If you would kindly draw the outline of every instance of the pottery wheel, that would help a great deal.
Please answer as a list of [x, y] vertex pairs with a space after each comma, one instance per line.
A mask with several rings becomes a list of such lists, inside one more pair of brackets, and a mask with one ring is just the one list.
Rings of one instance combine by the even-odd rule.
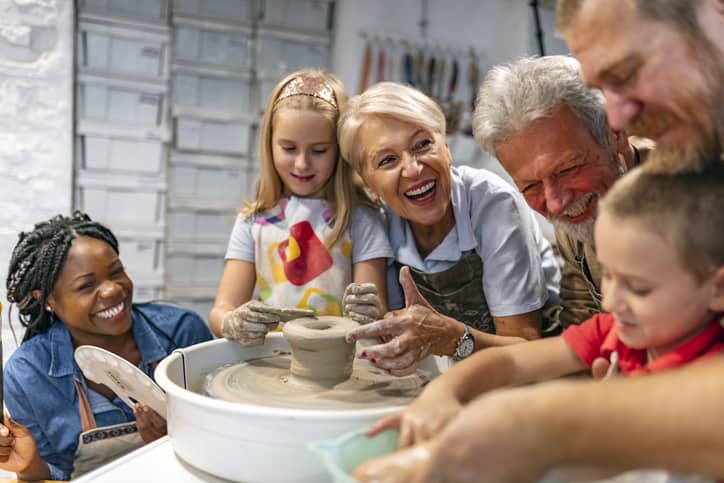
[[351, 377], [347, 380], [330, 387], [301, 383], [290, 378], [291, 354], [281, 353], [277, 355], [248, 360], [238, 364], [222, 367], [207, 375], [204, 384], [205, 393], [212, 397], [228, 401], [262, 406], [301, 409], [326, 409], [333, 410], [387, 407], [407, 404], [419, 394], [424, 385], [433, 377], [420, 370], [415, 374], [403, 377], [394, 377], [371, 365], [368, 361], [356, 359]]

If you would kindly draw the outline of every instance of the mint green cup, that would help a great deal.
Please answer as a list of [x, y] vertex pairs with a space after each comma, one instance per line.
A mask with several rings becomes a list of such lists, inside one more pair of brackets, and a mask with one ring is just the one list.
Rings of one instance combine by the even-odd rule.
[[399, 430], [386, 430], [370, 438], [366, 436], [363, 430], [345, 434], [333, 440], [310, 442], [308, 448], [319, 457], [335, 483], [352, 483], [356, 481], [351, 475], [356, 467], [369, 460], [394, 452], [397, 448]]

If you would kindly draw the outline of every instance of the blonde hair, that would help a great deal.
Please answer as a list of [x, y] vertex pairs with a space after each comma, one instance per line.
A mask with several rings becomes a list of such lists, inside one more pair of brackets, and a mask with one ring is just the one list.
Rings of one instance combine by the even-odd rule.
[[[272, 147], [272, 136], [275, 114], [282, 110], [294, 110], [315, 112], [324, 116], [329, 122], [334, 133], [339, 116], [339, 109], [347, 100], [346, 91], [342, 83], [336, 76], [317, 69], [303, 69], [289, 75], [280, 81], [274, 89], [267, 102], [259, 134], [260, 175], [254, 201], [245, 203], [240, 213], [247, 218], [276, 206], [284, 194], [282, 181], [274, 166]], [[325, 241], [328, 249], [339, 241], [350, 224], [353, 210], [360, 203], [371, 203], [362, 189], [354, 174], [343, 160], [337, 145], [337, 157], [334, 170], [323, 191], [323, 198], [330, 206], [334, 214], [333, 226]], [[310, 79], [330, 87], [333, 92], [335, 102], [331, 102], [320, 96], [302, 93], [280, 96], [288, 84], [301, 78]]]
[[[647, 163], [629, 172], [610, 189], [599, 204], [599, 213], [607, 213], [621, 220], [633, 220], [669, 242], [673, 245], [683, 266], [695, 276], [698, 281], [702, 281], [724, 264], [724, 165], [716, 163], [699, 172], [686, 172], [671, 174], [658, 172], [649, 168]], [[651, 156], [660, 155], [655, 151]]]
[[360, 129], [364, 122], [378, 118], [390, 118], [427, 129], [434, 133], [445, 135], [446, 129], [446, 122], [444, 114], [438, 104], [432, 99], [417, 89], [393, 82], [381, 82], [371, 87], [361, 94], [354, 96], [343, 106], [337, 127], [338, 140], [343, 158], [352, 164], [357, 173], [361, 173], [362, 166], [365, 156], [364, 147], [359, 139]]

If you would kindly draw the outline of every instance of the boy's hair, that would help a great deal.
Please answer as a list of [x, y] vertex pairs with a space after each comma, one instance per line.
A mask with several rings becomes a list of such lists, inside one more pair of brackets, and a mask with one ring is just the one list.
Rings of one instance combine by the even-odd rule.
[[[264, 113], [259, 135], [260, 176], [254, 201], [246, 203], [240, 213], [247, 218], [276, 206], [283, 195], [283, 187], [281, 179], [274, 166], [272, 150], [272, 136], [275, 114], [282, 110], [312, 111], [320, 114], [327, 118], [334, 134], [339, 116], [339, 109], [347, 100], [346, 91], [342, 83], [336, 76], [317, 69], [303, 69], [289, 75], [279, 82], [268, 99]], [[325, 242], [328, 247], [333, 246], [343, 235], [351, 220], [354, 207], [361, 203], [370, 203], [355, 175], [343, 161], [338, 146], [336, 147], [338, 153], [335, 168], [329, 181], [323, 191], [323, 197], [329, 204], [334, 214], [334, 225]], [[314, 84], [320, 89], [319, 95], [287, 88], [291, 83]]]
[[445, 135], [446, 131], [446, 122], [444, 114], [438, 104], [432, 99], [417, 89], [401, 84], [393, 82], [381, 82], [374, 85], [362, 93], [353, 97], [344, 105], [338, 124], [338, 137], [342, 155], [360, 174], [365, 156], [364, 147], [360, 142], [359, 135], [363, 123], [372, 119], [383, 118], [389, 118], [424, 128], [434, 133]]
[[[21, 232], [11, 257], [6, 282], [7, 298], [9, 302], [16, 304], [19, 310], [19, 319], [26, 330], [23, 339], [23, 343], [37, 334], [45, 332], [52, 323], [51, 314], [45, 310], [46, 302], [63, 267], [69, 249], [74, 239], [83, 236], [97, 239], [105, 242], [118, 254], [118, 243], [116, 238], [108, 228], [97, 222], [92, 221], [88, 215], [76, 210], [71, 217], [59, 215], [35, 225], [31, 232]], [[33, 291], [39, 291], [39, 297], [34, 296]]]
[[700, 172], [685, 172], [670, 174], [655, 172], [644, 165], [633, 170], [614, 185], [601, 201], [599, 209], [617, 218], [634, 220], [661, 236], [675, 247], [683, 266], [693, 274], [699, 282], [703, 281], [716, 270], [724, 265], [724, 163], [715, 163]]

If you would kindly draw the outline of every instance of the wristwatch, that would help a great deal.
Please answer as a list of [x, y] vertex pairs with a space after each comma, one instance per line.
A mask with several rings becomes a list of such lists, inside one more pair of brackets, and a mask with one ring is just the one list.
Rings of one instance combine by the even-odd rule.
[[464, 324], [464, 333], [457, 342], [456, 350], [453, 356], [453, 360], [458, 361], [468, 357], [474, 352], [475, 344], [475, 340], [473, 335], [468, 325]]

